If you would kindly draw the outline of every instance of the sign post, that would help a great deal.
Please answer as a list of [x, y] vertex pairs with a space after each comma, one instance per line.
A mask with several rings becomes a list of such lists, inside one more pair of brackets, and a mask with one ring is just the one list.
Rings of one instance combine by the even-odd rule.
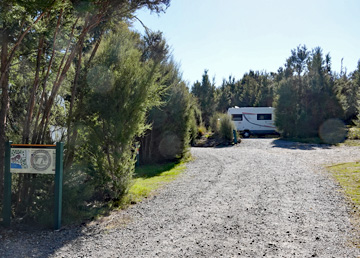
[[54, 226], [55, 230], [56, 230], [60, 229], [61, 225], [62, 202], [62, 192], [63, 172], [63, 145], [65, 145], [61, 142], [56, 143], [56, 157], [55, 184], [55, 217]]
[[41, 145], [19, 144], [12, 144], [12, 142], [7, 142], [5, 147], [5, 164], [4, 187], [3, 222], [5, 226], [10, 226], [11, 214], [11, 173], [55, 174], [55, 195], [54, 226], [55, 230], [59, 229], [61, 225], [62, 197], [63, 167], [63, 143], [60, 142], [55, 145]]

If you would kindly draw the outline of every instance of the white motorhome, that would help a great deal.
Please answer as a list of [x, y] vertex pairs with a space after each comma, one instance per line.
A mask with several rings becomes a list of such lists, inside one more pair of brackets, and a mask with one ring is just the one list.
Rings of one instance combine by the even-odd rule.
[[274, 124], [274, 108], [270, 107], [233, 107], [228, 109], [228, 114], [231, 115], [233, 121], [235, 125], [237, 130], [242, 134], [244, 138], [248, 138], [252, 134], [257, 135], [272, 134], [277, 133], [276, 128]]

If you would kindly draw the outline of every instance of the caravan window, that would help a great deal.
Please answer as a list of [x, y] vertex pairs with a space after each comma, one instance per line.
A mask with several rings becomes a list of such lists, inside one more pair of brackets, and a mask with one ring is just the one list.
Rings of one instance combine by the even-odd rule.
[[243, 119], [242, 118], [242, 114], [232, 114], [232, 120], [235, 121], [242, 121]]
[[257, 114], [257, 120], [272, 120], [272, 114]]

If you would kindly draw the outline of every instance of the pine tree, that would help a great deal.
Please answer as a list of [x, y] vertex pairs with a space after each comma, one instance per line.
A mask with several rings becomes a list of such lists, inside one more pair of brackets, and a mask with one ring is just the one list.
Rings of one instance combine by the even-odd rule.
[[211, 116], [215, 113], [216, 107], [215, 89], [215, 85], [211, 83], [208, 74], [208, 70], [205, 70], [202, 79], [201, 83], [197, 81], [198, 82], [195, 82], [192, 88], [192, 93], [198, 100], [199, 105], [202, 113], [202, 117], [206, 127], [210, 125], [210, 120]]

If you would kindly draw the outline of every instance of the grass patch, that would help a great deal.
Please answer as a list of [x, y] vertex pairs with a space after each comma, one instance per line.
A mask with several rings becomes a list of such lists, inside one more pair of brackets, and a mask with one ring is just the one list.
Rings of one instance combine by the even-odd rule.
[[341, 145], [350, 146], [360, 146], [360, 140], [347, 139], [344, 143], [339, 144], [341, 147]]
[[346, 195], [353, 203], [356, 209], [360, 212], [360, 162], [356, 162], [354, 163], [348, 163], [340, 164], [328, 167], [329, 170], [342, 187]]
[[149, 178], [160, 175], [160, 174], [164, 172], [169, 171], [175, 167], [176, 165], [176, 163], [168, 163], [164, 164], [160, 164], [146, 165], [140, 166], [135, 169], [134, 177], [135, 179], [140, 178]]
[[177, 164], [174, 163], [158, 165], [150, 165], [142, 166], [136, 169], [134, 178], [133, 183], [129, 190], [128, 195], [124, 197], [123, 203], [124, 205], [133, 204], [141, 201], [145, 198], [149, 196], [162, 186], [176, 179], [181, 173], [185, 171], [186, 167], [185, 163], [183, 162]]
[[351, 222], [354, 227], [354, 237], [349, 239], [349, 243], [357, 248], [360, 248], [360, 238], [358, 237], [360, 232], [360, 171], [360, 162], [353, 162], [351, 163], [347, 163], [339, 164], [327, 167], [330, 172], [333, 176], [338, 182], [342, 188], [347, 198], [348, 198], [352, 205]]

